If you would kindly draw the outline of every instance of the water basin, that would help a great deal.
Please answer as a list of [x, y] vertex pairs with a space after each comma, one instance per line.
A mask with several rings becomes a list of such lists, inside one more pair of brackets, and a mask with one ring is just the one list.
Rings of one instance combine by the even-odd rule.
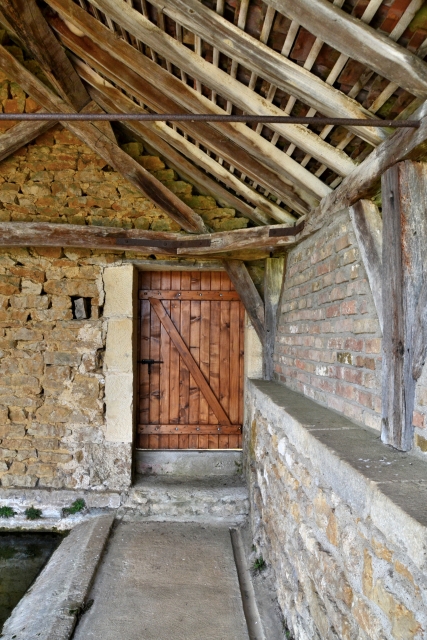
[[34, 581], [52, 554], [63, 538], [63, 534], [47, 532], [0, 532], [0, 630], [16, 605]]

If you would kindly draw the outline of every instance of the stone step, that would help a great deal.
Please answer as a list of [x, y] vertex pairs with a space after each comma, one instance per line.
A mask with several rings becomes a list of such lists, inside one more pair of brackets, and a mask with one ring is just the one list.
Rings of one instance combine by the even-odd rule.
[[119, 509], [118, 516], [126, 520], [168, 521], [185, 522], [225, 522], [231, 524], [240, 524], [246, 519], [249, 509], [248, 492], [240, 477], [194, 478], [155, 476], [139, 476], [136, 483], [131, 489], [127, 498]]
[[178, 450], [136, 450], [135, 455], [136, 472], [141, 475], [172, 476], [180, 476], [198, 478], [203, 478], [225, 476], [235, 476], [242, 473], [242, 450]]

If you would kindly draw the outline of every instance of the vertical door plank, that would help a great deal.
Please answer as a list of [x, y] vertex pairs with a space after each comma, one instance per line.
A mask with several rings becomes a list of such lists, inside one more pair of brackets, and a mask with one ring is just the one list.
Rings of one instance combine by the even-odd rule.
[[179, 447], [179, 440], [181, 436], [177, 435], [169, 435], [169, 449], [178, 449]]
[[230, 336], [230, 302], [225, 301], [218, 303], [221, 305], [220, 318], [220, 347], [219, 351], [220, 355], [220, 362], [219, 379], [220, 387], [219, 400], [226, 413], [229, 414], [230, 406]]
[[[221, 302], [213, 301], [211, 305], [210, 345], [210, 386], [218, 399], [220, 396], [220, 331], [221, 309]], [[212, 410], [209, 407], [209, 424], [217, 424], [218, 420]]]
[[[140, 404], [140, 420], [141, 424], [149, 424], [150, 394], [150, 384], [147, 365], [138, 364], [139, 370]], [[140, 320], [140, 337], [139, 341], [140, 345], [140, 360], [149, 358], [150, 350], [150, 304], [148, 300], [142, 300], [140, 306], [141, 319]]]
[[198, 448], [201, 449], [208, 449], [209, 447], [209, 436], [205, 435], [199, 435], [198, 438]]
[[199, 444], [198, 439], [199, 441], [199, 436], [196, 434], [190, 434], [188, 437], [188, 448], [191, 449], [197, 449], [199, 448]]
[[[169, 402], [170, 424], [179, 424], [180, 396], [180, 359], [178, 351], [172, 341], [170, 343], [170, 397]], [[171, 318], [175, 326], [180, 330], [181, 316], [181, 302], [174, 299], [171, 303]], [[171, 290], [177, 291], [181, 291], [181, 276], [180, 272], [172, 272], [171, 277]]]
[[[182, 424], [188, 424], [189, 412], [190, 375], [188, 370], [182, 359], [180, 359], [180, 389], [179, 422]], [[189, 301], [181, 301], [180, 334], [186, 345], [189, 346], [190, 336], [190, 312], [191, 310]], [[181, 290], [190, 290], [191, 280], [190, 272], [181, 272]]]
[[230, 397], [229, 410], [229, 417], [232, 424], [238, 424], [239, 416], [239, 410], [240, 398], [239, 394], [240, 382], [240, 337], [239, 333], [240, 323], [240, 304], [237, 300], [236, 302], [230, 302], [230, 378], [229, 393]]
[[[210, 361], [209, 357], [210, 323], [210, 317], [211, 301], [205, 301], [200, 303], [200, 313], [201, 317], [200, 324], [200, 368], [203, 374], [210, 384]], [[209, 406], [202, 393], [200, 395], [200, 404], [199, 419], [201, 424], [209, 424]], [[208, 291], [210, 290], [211, 284], [210, 272], [202, 272], [201, 277], [201, 290]]]
[[239, 378], [239, 424], [243, 425], [244, 413], [244, 334], [245, 312], [244, 306], [240, 302], [240, 314], [239, 335], [240, 345]]
[[219, 436], [217, 435], [208, 435], [208, 448], [211, 449], [218, 449], [218, 444]]
[[229, 438], [229, 448], [231, 449], [235, 449], [239, 448], [239, 436], [237, 435], [231, 435], [227, 438]]
[[[159, 424], [160, 414], [160, 369], [159, 365], [152, 365], [149, 376], [150, 394], [150, 403], [149, 422], [152, 424]], [[150, 353], [149, 358], [156, 360], [160, 360], [160, 337], [161, 327], [159, 319], [151, 308], [150, 321]], [[159, 289], [161, 282], [161, 272], [151, 272], [151, 288]], [[156, 435], [149, 435], [149, 447], [158, 449], [160, 437]], [[142, 365], [146, 367], [148, 376], [148, 365]]]
[[[163, 363], [159, 365], [160, 381], [160, 403], [159, 418], [160, 424], [170, 424], [169, 405], [170, 407], [170, 351], [171, 341], [169, 335], [161, 325], [160, 342], [160, 359]], [[160, 278], [161, 280], [160, 285], [162, 290], [169, 291], [171, 286], [171, 276], [170, 272], [160, 272]], [[159, 448], [164, 449], [169, 448], [169, 435], [159, 435]], [[171, 309], [171, 301], [164, 301], [163, 304], [169, 316]]]
[[[190, 337], [189, 342], [190, 352], [197, 364], [200, 365], [200, 313], [201, 311], [200, 302], [196, 301], [190, 301]], [[195, 380], [190, 373], [189, 417], [189, 424], [199, 424], [200, 397], [200, 390]], [[191, 272], [191, 281], [190, 286], [192, 291], [200, 291], [201, 281], [201, 272]]]
[[231, 436], [225, 435], [219, 435], [218, 440], [218, 447], [221, 449], [228, 449], [229, 447], [229, 437]]

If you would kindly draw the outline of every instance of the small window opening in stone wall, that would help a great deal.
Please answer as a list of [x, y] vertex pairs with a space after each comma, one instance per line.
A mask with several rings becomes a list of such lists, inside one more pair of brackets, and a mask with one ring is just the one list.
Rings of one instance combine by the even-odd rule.
[[71, 297], [72, 305], [72, 309], [73, 319], [79, 320], [88, 319], [91, 317], [91, 298], [87, 298], [81, 297], [73, 296]]

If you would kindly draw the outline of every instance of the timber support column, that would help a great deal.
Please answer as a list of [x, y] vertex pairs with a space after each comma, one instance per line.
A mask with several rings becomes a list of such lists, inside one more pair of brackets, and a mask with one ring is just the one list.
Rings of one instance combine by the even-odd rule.
[[382, 296], [384, 317], [382, 379], [382, 441], [400, 450], [406, 451], [412, 448], [413, 434], [413, 415], [416, 380], [421, 373], [426, 351], [426, 320], [425, 313], [427, 270], [427, 164], [406, 161], [397, 164], [386, 171], [382, 178], [383, 220], [383, 292]]

